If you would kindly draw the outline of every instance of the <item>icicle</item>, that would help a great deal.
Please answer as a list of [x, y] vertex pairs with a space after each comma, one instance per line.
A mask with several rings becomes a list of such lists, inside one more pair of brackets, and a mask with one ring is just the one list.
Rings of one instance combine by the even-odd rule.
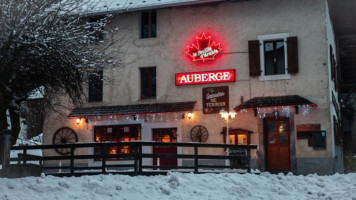
[[[266, 114], [266, 109], [264, 107], [263, 112], [263, 118], [265, 118]], [[269, 107], [268, 110], [270, 110]]]
[[260, 119], [261, 117], [260, 110], [261, 109], [257, 108], [257, 114]]
[[302, 113], [304, 116], [308, 114], [310, 109], [310, 106], [308, 105], [303, 105], [303, 109]]

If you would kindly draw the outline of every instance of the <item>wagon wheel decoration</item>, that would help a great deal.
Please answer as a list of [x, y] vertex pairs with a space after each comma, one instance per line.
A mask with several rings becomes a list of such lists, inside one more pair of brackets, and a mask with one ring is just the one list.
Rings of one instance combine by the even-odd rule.
[[193, 142], [206, 142], [208, 138], [209, 134], [208, 135], [208, 131], [204, 126], [200, 125], [197, 125], [192, 128], [190, 133], [190, 137]]
[[[63, 127], [63, 128], [58, 129], [55, 133], [52, 141], [53, 145], [72, 144], [78, 142], [78, 138], [76, 133], [75, 133], [73, 129], [67, 127]], [[70, 148], [55, 148], [55, 151], [60, 154], [65, 155], [69, 154], [71, 150]]]

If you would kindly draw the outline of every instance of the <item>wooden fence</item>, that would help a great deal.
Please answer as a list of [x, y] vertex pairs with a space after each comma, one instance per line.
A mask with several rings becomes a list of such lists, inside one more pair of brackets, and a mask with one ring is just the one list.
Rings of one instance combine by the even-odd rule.
[[[33, 163], [35, 162], [39, 164], [45, 174], [60, 176], [75, 176], [101, 174], [118, 174], [141, 175], [166, 174], [168, 170], [156, 170], [163, 166], [151, 165], [143, 165], [143, 159], [159, 159], [173, 158], [193, 161], [193, 165], [171, 166], [165, 166], [164, 169], [176, 170], [183, 172], [206, 173], [207, 170], [218, 169], [222, 170], [227, 169], [239, 168], [244, 169], [250, 173], [251, 171], [250, 163], [251, 157], [251, 149], [257, 149], [257, 145], [237, 145], [217, 144], [195, 143], [168, 143], [154, 142], [134, 141], [134, 142], [102, 143], [81, 143], [61, 145], [47, 145], [25, 146], [14, 146], [11, 150], [20, 150], [22, 151], [17, 158], [11, 158], [10, 161], [19, 164]], [[176, 153], [178, 154], [164, 153], [156, 154], [143, 152], [143, 147], [181, 147], [182, 151], [186, 148], [192, 148], [194, 153], [188, 154]], [[55, 148], [68, 148], [69, 155], [45, 156], [36, 156], [28, 154], [28, 150], [36, 150], [40, 149], [44, 151], [57, 149]], [[215, 155], [199, 154], [199, 150], [204, 148], [225, 149], [230, 147], [230, 152], [235, 150], [240, 154], [220, 155]], [[206, 160], [228, 160], [233, 164], [229, 166], [216, 164], [200, 164], [199, 161]], [[120, 147], [128, 147], [129, 153], [118, 153], [114, 154], [106, 153], [105, 148]], [[89, 155], [90, 153], [84, 155], [77, 152], [81, 148], [92, 148], [103, 149], [99, 153]], [[88, 160], [99, 162], [99, 166], [81, 166], [78, 161]], [[67, 161], [66, 164], [57, 165], [49, 164], [49, 161]], [[121, 165], [120, 161], [131, 161]], [[114, 159], [119, 161], [115, 162], [108, 162]], [[240, 166], [235, 164], [240, 162]]]

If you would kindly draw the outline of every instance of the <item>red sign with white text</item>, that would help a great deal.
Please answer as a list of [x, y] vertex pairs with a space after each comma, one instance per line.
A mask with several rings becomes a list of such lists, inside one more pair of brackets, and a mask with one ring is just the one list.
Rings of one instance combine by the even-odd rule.
[[201, 37], [196, 37], [196, 43], [193, 43], [191, 46], [187, 46], [187, 49], [186, 53], [191, 57], [192, 57], [194, 62], [197, 61], [203, 61], [203, 62], [211, 60], [215, 60], [215, 56], [221, 52], [222, 48], [220, 47], [220, 43], [214, 42], [216, 41], [211, 41], [211, 36], [206, 36], [204, 32]]
[[177, 73], [175, 76], [175, 81], [177, 86], [187, 85], [200, 84], [218, 83], [231, 82], [235, 82], [235, 70], [221, 70], [217, 71], [213, 71], [199, 72], [181, 73]]

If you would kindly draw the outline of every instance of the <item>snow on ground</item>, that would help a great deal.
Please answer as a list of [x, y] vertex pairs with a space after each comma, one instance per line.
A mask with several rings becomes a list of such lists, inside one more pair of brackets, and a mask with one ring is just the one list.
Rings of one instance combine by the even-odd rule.
[[315, 175], [301, 176], [295, 176], [291, 174], [285, 175], [281, 174], [275, 175], [268, 173], [263, 173], [260, 175], [228, 173], [214, 174], [170, 173], [166, 176], [137, 176], [133, 177], [122, 175], [106, 175], [60, 178], [51, 176], [33, 177], [17, 179], [8, 179], [4, 178], [0, 179], [0, 199], [3, 200], [58, 200], [70, 200], [74, 199], [97, 200], [109, 200], [113, 199], [118, 200], [130, 199], [135, 200], [162, 200], [166, 199], [175, 200], [196, 200], [203, 199], [205, 200], [260, 199], [356, 199], [356, 174], [337, 174], [330, 176], [319, 176]]

